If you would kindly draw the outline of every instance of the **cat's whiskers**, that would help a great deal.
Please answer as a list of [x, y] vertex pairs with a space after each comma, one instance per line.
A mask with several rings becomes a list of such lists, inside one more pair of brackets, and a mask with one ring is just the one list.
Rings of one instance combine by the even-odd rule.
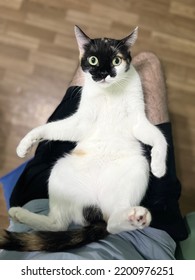
[[123, 89], [124, 89], [124, 86], [127, 85], [129, 79], [126, 77], [124, 77], [119, 80], [114, 81], [114, 83], [112, 83], [118, 87], [118, 88]]

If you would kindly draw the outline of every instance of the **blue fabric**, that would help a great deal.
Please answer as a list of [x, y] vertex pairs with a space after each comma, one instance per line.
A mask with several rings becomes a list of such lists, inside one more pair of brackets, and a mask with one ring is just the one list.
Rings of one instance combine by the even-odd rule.
[[26, 161], [15, 169], [10, 172], [4, 176], [0, 178], [0, 182], [3, 186], [3, 190], [6, 202], [7, 207], [8, 209], [10, 208], [10, 204], [9, 200], [14, 187], [15, 187], [15, 185], [26, 166], [28, 162], [29, 161]]

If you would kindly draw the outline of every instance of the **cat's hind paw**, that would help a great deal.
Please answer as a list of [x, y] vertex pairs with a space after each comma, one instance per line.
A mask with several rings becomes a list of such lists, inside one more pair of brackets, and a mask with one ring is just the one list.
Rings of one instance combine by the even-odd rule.
[[150, 224], [152, 218], [150, 212], [145, 208], [141, 206], [136, 206], [114, 213], [108, 220], [107, 230], [109, 233], [116, 234], [125, 231], [130, 231], [138, 229], [142, 229], [146, 227]]
[[29, 211], [23, 208], [19, 207], [11, 207], [8, 212], [8, 213], [10, 217], [14, 222], [25, 223], [26, 218], [28, 215], [28, 213]]
[[136, 206], [131, 208], [128, 214], [128, 220], [132, 226], [136, 228], [141, 229], [145, 227], [149, 226], [149, 225], [151, 221], [151, 215], [149, 211], [145, 208], [141, 206]]

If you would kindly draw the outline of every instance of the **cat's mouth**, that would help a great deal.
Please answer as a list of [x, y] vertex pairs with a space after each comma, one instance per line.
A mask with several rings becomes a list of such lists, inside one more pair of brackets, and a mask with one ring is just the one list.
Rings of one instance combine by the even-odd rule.
[[105, 77], [96, 77], [92, 76], [92, 80], [97, 84], [101, 86], [108, 86], [112, 84], [112, 79], [109, 75]]
[[110, 86], [111, 82], [105, 79], [102, 79], [102, 80], [95, 82], [102, 87], [106, 87]]
[[98, 81], [96, 81], [98, 84], [103, 85], [110, 85], [111, 84], [111, 80], [110, 82], [109, 78], [104, 78]]
[[101, 79], [103, 80], [98, 81], [98, 83], [103, 83], [101, 84], [107, 83], [109, 82], [105, 80], [107, 79]]

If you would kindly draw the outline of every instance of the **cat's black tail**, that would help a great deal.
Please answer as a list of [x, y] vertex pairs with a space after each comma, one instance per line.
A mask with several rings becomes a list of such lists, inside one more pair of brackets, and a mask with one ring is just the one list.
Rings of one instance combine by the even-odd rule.
[[41, 231], [26, 233], [10, 232], [6, 230], [0, 230], [0, 249], [22, 251], [40, 251], [57, 252], [79, 247], [87, 244], [93, 242], [97, 241], [106, 237], [108, 233], [106, 229], [107, 225], [105, 221], [100, 221], [95, 224], [90, 225], [82, 228], [66, 231], [53, 232], [49, 231]]

